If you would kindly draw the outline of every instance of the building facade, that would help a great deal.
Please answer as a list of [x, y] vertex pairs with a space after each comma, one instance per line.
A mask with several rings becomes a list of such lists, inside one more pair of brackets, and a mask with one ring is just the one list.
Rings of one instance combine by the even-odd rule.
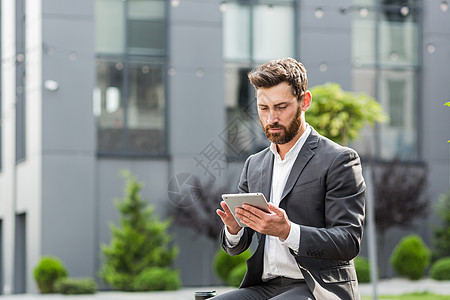
[[[97, 0], [67, 1], [43, 0], [1, 0], [0, 185], [0, 294], [37, 292], [32, 273], [42, 255], [55, 255], [63, 261], [72, 277], [96, 276], [101, 264], [101, 245], [110, 241], [109, 223], [119, 220], [113, 199], [122, 197], [124, 181], [120, 174], [122, 170], [129, 170], [145, 184], [141, 194], [163, 216], [168, 216], [173, 208], [186, 204], [182, 190], [183, 182], [189, 187], [189, 177], [217, 185], [230, 184], [230, 191], [235, 189], [243, 162], [247, 155], [267, 145], [255, 115], [254, 96], [246, 77], [248, 70], [270, 59], [291, 55], [302, 61], [308, 70], [309, 86], [336, 81], [346, 90], [364, 92], [376, 98], [392, 118], [389, 122], [363, 131], [360, 139], [351, 144], [362, 156], [388, 160], [395, 158], [426, 163], [429, 169], [429, 195], [432, 200], [449, 189], [449, 138], [450, 118], [444, 104], [450, 97], [450, 22], [448, 1], [344, 0], [335, 1], [299, 0], [266, 1], [262, 0]], [[180, 252], [175, 265], [180, 271], [183, 284], [187, 286], [219, 284], [210, 266], [218, 244], [188, 229], [175, 225], [173, 229]], [[430, 244], [430, 231], [422, 225], [421, 235]], [[394, 244], [404, 232], [398, 231], [387, 240]]]

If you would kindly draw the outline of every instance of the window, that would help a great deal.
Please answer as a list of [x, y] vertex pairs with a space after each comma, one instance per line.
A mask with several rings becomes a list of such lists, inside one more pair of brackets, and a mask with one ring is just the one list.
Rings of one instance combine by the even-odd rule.
[[97, 119], [98, 129], [98, 152], [108, 154], [132, 154], [153, 155], [166, 153], [166, 141], [165, 82], [166, 4], [164, 0], [97, 0], [96, 5], [97, 10], [96, 21], [97, 83], [93, 95], [93, 111]]
[[354, 0], [355, 4], [365, 8], [364, 12], [360, 9], [355, 11], [353, 22], [353, 90], [360, 92], [365, 92], [378, 99], [390, 117], [390, 121], [380, 125], [373, 129], [364, 128], [362, 138], [352, 144], [361, 154], [371, 156], [376, 155], [386, 159], [398, 158], [407, 159], [418, 159], [417, 140], [417, 103], [418, 87], [415, 83], [418, 75], [419, 53], [419, 0]]
[[228, 124], [227, 128], [228, 136], [226, 140], [228, 147], [228, 154], [234, 156], [244, 156], [268, 145], [260, 124], [256, 109], [254, 91], [247, 77], [248, 72], [255, 67], [269, 60], [284, 57], [295, 57], [295, 1], [280, 1], [272, 2], [251, 0], [253, 1], [227, 1], [226, 7], [223, 11], [223, 48], [225, 67], [225, 92], [225, 104]]
[[26, 107], [25, 102], [25, 29], [25, 0], [17, 0], [16, 3], [16, 105], [15, 110], [16, 116], [15, 132], [16, 154], [16, 163], [25, 159], [26, 150], [25, 135], [26, 137], [25, 119], [26, 115], [25, 110]]

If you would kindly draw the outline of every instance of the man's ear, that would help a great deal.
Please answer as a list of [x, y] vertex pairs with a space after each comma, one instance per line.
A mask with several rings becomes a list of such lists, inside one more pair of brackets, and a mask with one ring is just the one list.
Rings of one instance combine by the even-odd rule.
[[312, 98], [312, 96], [309, 90], [307, 90], [304, 95], [302, 101], [301, 106], [302, 104], [302, 111], [304, 111], [304, 112], [308, 110], [311, 104]]

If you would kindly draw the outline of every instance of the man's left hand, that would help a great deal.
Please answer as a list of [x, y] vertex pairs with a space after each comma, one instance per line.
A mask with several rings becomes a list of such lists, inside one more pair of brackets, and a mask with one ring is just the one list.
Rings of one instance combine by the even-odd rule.
[[269, 208], [270, 212], [268, 213], [250, 205], [244, 203], [242, 207], [236, 208], [236, 217], [240, 218], [241, 222], [258, 232], [264, 234], [278, 237], [283, 240], [287, 239], [289, 234], [291, 225], [286, 212], [282, 209], [276, 206], [271, 203], [268, 203]]

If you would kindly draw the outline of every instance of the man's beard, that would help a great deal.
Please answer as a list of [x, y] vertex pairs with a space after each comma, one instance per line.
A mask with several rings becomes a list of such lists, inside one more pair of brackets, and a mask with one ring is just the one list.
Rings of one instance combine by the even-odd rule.
[[[301, 116], [301, 109], [299, 108], [296, 115], [287, 127], [284, 126], [277, 123], [269, 125], [263, 128], [266, 136], [268, 140], [275, 144], [284, 144], [290, 142], [297, 134], [302, 123]], [[277, 128], [281, 129], [281, 132], [276, 132], [274, 133], [270, 132], [270, 129], [274, 129], [272, 128]], [[262, 121], [261, 124], [263, 126]]]

